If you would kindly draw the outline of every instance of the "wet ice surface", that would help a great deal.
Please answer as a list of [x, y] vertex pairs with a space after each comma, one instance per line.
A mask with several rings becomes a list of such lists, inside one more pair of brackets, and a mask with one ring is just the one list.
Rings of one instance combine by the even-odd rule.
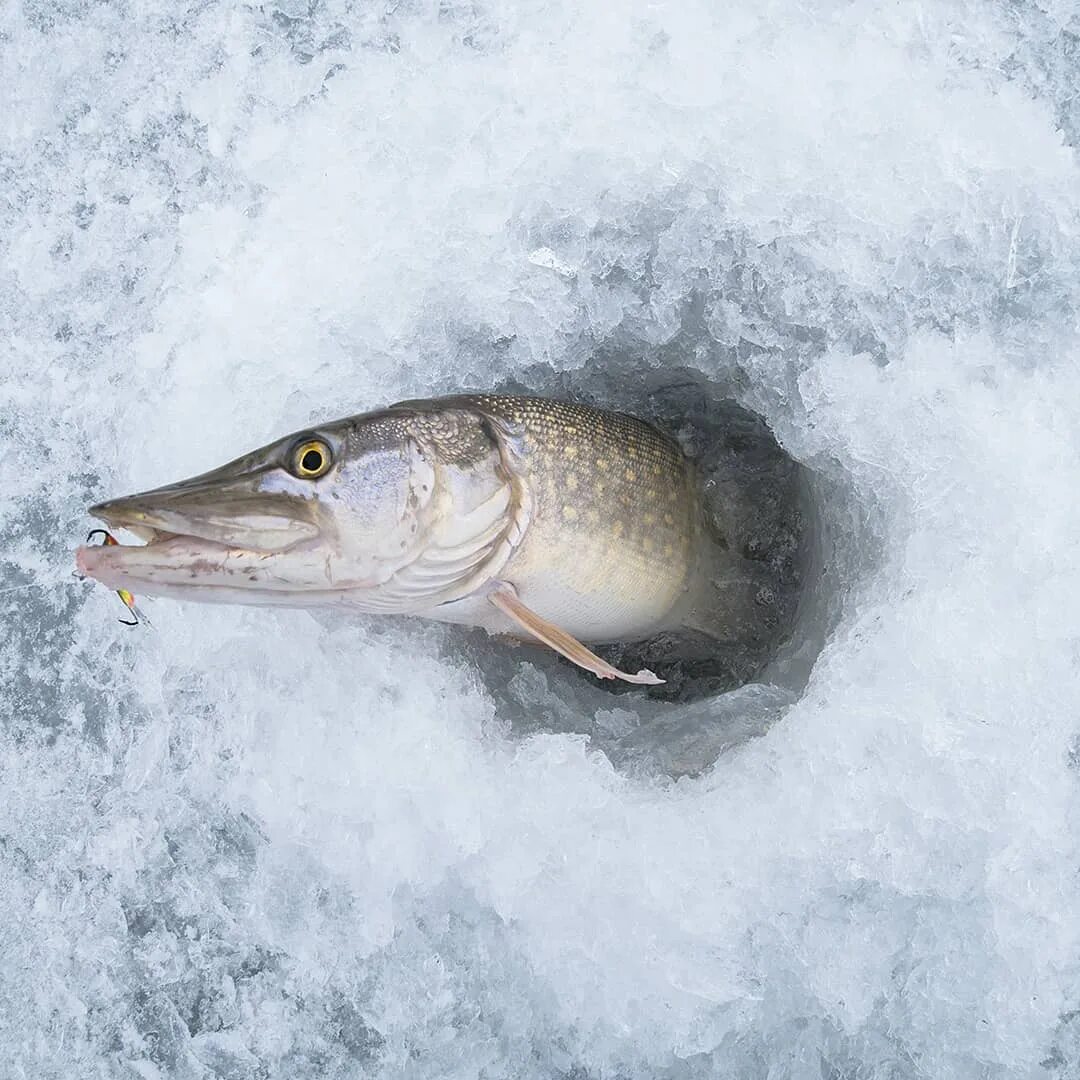
[[[3, 576], [0, 778], [0, 1042], [11, 1076], [343, 1077], [1072, 1076], [1080, 1066], [1076, 763], [1080, 508], [1077, 8], [1069, 3], [581, 5], [152, 4], [23, 3], [0, 8], [5, 129], [0, 158], [0, 295]], [[802, 643], [776, 680], [672, 706], [597, 690], [545, 658], [522, 658], [448, 629], [155, 603], [147, 633], [119, 627], [120, 601], [68, 577], [89, 501], [190, 475], [308, 422], [450, 387], [524, 381], [539, 369], [581, 373], [600, 358], [615, 387], [661, 367], [688, 366], [760, 415], [809, 474], [831, 539]]]

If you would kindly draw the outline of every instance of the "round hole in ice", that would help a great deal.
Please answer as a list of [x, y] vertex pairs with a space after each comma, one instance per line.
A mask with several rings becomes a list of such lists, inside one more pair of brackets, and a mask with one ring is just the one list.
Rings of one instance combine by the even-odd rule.
[[850, 515], [834, 512], [851, 501], [839, 478], [799, 463], [782, 448], [762, 418], [736, 401], [737, 387], [689, 366], [657, 365], [642, 357], [602, 356], [580, 370], [560, 372], [541, 364], [489, 390], [561, 397], [634, 414], [652, 422], [678, 439], [695, 462], [709, 512], [740, 523], [734, 541], [758, 585], [761, 617], [753, 636], [721, 643], [693, 633], [665, 634], [645, 642], [595, 648], [627, 671], [647, 666], [667, 680], [662, 686], [646, 688], [596, 679], [549, 651], [528, 645], [514, 648], [481, 632], [452, 633], [450, 649], [466, 653], [495, 699], [500, 720], [512, 733], [581, 732], [620, 766], [674, 775], [697, 774], [726, 750], [768, 730], [803, 692], [816, 658], [840, 617], [844, 590], [837, 577], [833, 552], [840, 527], [846, 547], [860, 540], [850, 535]]

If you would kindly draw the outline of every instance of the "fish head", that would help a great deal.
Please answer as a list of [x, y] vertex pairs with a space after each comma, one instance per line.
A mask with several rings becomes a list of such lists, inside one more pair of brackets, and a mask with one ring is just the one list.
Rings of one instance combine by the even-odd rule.
[[[89, 512], [112, 528], [124, 528], [146, 544], [80, 547], [76, 561], [80, 572], [114, 588], [139, 594], [218, 602], [309, 607], [347, 603], [364, 610], [418, 610], [435, 601], [447, 585], [446, 574], [428, 573], [422, 586], [411, 580], [407, 569], [423, 567], [433, 554], [440, 566], [455, 562], [455, 544], [465, 540], [461, 569], [473, 569], [500, 533], [513, 524], [512, 478], [507, 475], [498, 435], [482, 416], [465, 410], [434, 410], [399, 406], [311, 428], [278, 440], [201, 476], [92, 506]], [[400, 577], [410, 586], [404, 597], [395, 596]], [[479, 537], [475, 549], [468, 546], [470, 535]], [[470, 552], [481, 557], [466, 566]]]

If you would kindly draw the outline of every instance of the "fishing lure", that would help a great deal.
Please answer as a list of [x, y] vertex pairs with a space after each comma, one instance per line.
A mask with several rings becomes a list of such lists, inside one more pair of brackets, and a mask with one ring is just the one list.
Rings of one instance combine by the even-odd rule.
[[[131, 626], [139, 625], [143, 621], [149, 626], [149, 622], [136, 606], [133, 594], [125, 589], [117, 589], [117, 594], [133, 616], [132, 620], [122, 619], [117, 620], [124, 625]], [[91, 530], [87, 537], [88, 544], [95, 536], [102, 535], [103, 539], [103, 546], [116, 546], [120, 544], [111, 533], [104, 529]]]

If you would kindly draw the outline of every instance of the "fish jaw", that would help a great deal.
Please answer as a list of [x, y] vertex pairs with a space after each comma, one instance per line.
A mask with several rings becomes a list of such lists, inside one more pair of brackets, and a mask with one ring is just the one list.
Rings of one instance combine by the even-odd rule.
[[80, 547], [76, 553], [77, 573], [135, 594], [218, 602], [239, 602], [258, 605], [288, 603], [287, 594], [335, 587], [331, 568], [332, 530], [326, 531], [315, 502], [294, 492], [265, 490], [269, 470], [261, 460], [248, 458], [201, 477], [94, 505], [89, 511], [113, 530], [124, 529], [146, 542], [142, 545], [115, 544]]
[[[279, 515], [248, 516], [231, 528], [222, 529], [218, 520], [182, 514], [152, 492], [96, 505], [89, 511], [113, 529], [126, 529], [146, 544], [83, 545], [76, 550], [76, 572], [118, 590], [144, 595], [210, 602], [239, 602], [256, 605], [294, 603], [304, 586], [322, 592], [333, 587], [326, 547], [320, 528], [311, 521]], [[229, 543], [230, 533], [249, 536], [259, 547]]]
[[[157, 509], [146, 496], [132, 496], [91, 507], [91, 512], [114, 529], [125, 529], [147, 543], [83, 545], [75, 552], [76, 572], [112, 588], [140, 595], [199, 602], [304, 608], [357, 606], [365, 593], [385, 583], [397, 565], [342, 556], [333, 528], [325, 531], [311, 520], [291, 519], [281, 514], [270, 521], [271, 533], [249, 530], [253, 540], [266, 546], [247, 547], [192, 533], [173, 533], [164, 525], [218, 530], [218, 520], [183, 519]], [[270, 538], [292, 542], [275, 550], [266, 541]]]
[[89, 513], [114, 529], [123, 528], [150, 544], [175, 537], [187, 537], [239, 550], [277, 552], [318, 536], [321, 532], [310, 501], [285, 494], [266, 494], [257, 489], [261, 479], [257, 475], [215, 485], [202, 483], [199, 479], [90, 506]]
[[313, 548], [298, 568], [295, 551], [288, 569], [275, 565], [276, 556], [211, 544], [203, 544], [190, 537], [175, 537], [146, 545], [82, 546], [76, 550], [76, 571], [118, 591], [123, 589], [135, 595], [204, 603], [270, 607], [305, 608], [362, 608], [362, 597], [366, 591], [380, 584], [372, 579], [336, 580], [327, 555]]
[[284, 603], [289, 589], [275, 589], [267, 567], [272, 558], [264, 553], [247, 551], [189, 536], [173, 536], [143, 545], [83, 546], [76, 550], [76, 568], [81, 575], [92, 578], [113, 589], [129, 591], [137, 595], [165, 596], [179, 599], [214, 602], [228, 602], [228, 593], [235, 593], [247, 604]]

